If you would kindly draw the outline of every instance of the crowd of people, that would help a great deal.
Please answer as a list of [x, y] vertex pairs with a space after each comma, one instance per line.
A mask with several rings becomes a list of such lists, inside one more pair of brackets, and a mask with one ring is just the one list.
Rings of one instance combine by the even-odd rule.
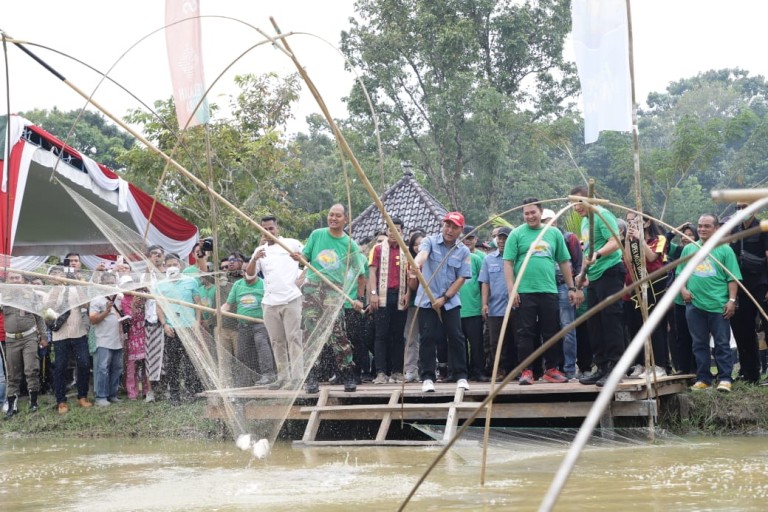
[[[318, 393], [321, 383], [341, 384], [352, 393], [361, 382], [386, 383], [420, 382], [423, 393], [434, 392], [436, 382], [455, 382], [458, 388], [469, 389], [470, 382], [489, 382], [498, 346], [500, 351], [499, 379], [529, 357], [538, 347], [591, 308], [600, 310], [525, 366], [518, 379], [519, 386], [540, 383], [574, 383], [602, 386], [646, 318], [687, 263], [667, 272], [661, 269], [669, 262], [694, 254], [722, 224], [715, 214], [702, 215], [696, 222], [665, 233], [650, 216], [629, 211], [623, 220], [606, 208], [581, 201], [572, 206], [582, 219], [578, 234], [557, 227], [557, 216], [534, 197], [522, 203], [522, 222], [518, 227], [494, 226], [490, 241], [478, 243], [478, 232], [459, 211], [446, 213], [439, 234], [430, 235], [395, 218], [376, 238], [359, 245], [347, 234], [347, 210], [339, 203], [328, 209], [327, 227], [314, 230], [304, 243], [281, 236], [277, 218], [270, 216], [261, 219], [264, 236], [249, 258], [234, 250], [213, 269], [206, 242], [195, 248], [196, 262], [186, 267], [179, 256], [154, 245], [146, 251], [146, 270], [139, 276], [122, 257], [112, 268], [97, 267], [89, 282], [110, 291], [88, 300], [72, 282], [83, 279], [79, 254], [69, 254], [49, 272], [48, 281], [28, 279], [27, 273], [7, 269], [4, 274], [7, 285], [54, 285], [45, 293], [30, 287], [22, 291], [39, 308], [2, 304], [4, 343], [1, 383], [7, 419], [18, 413], [20, 396], [29, 395], [28, 411], [37, 411], [39, 394], [52, 388], [59, 414], [68, 412], [67, 390], [74, 388], [79, 407], [107, 406], [120, 401], [121, 386], [127, 399], [151, 402], [164, 396], [174, 405], [204, 389], [198, 365], [184, 332], [207, 333], [219, 358], [215, 385], [223, 388], [255, 386], [298, 389], [303, 383], [308, 394]], [[734, 377], [756, 385], [766, 369], [766, 350], [760, 351], [759, 334], [766, 325], [760, 314], [768, 298], [768, 234], [757, 233], [717, 247], [691, 274], [668, 314], [650, 336], [649, 353], [639, 355], [627, 378], [663, 377], [674, 372], [696, 375], [692, 389], [730, 391]], [[612, 304], [607, 299], [648, 274], [652, 278]], [[325, 332], [317, 357], [308, 350], [308, 340]], [[78, 305], [45, 322], [40, 311], [67, 309], [65, 305]], [[758, 225], [754, 214], [737, 226], [735, 233]], [[570, 195], [587, 198], [586, 187], [575, 187]], [[713, 357], [718, 374], [710, 372]]]

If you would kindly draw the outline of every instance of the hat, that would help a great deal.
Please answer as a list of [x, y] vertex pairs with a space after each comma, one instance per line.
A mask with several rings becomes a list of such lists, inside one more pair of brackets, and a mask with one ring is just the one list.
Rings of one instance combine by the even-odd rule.
[[134, 281], [132, 277], [129, 275], [124, 275], [120, 277], [119, 284], [121, 286], [125, 286]]
[[477, 233], [473, 231], [475, 231], [475, 227], [470, 225], [468, 225], [464, 227], [463, 232], [464, 236], [467, 237], [477, 237]]
[[446, 214], [443, 220], [445, 221], [451, 222], [458, 226], [463, 228], [465, 224], [464, 217], [460, 212], [450, 212]]
[[504, 226], [505, 227], [501, 227], [497, 233], [497, 236], [502, 235], [506, 236], [508, 237], [511, 232], [511, 228]]
[[553, 210], [549, 209], [543, 209], [541, 217], [542, 220], [546, 220], [551, 219], [555, 217], [555, 213]]

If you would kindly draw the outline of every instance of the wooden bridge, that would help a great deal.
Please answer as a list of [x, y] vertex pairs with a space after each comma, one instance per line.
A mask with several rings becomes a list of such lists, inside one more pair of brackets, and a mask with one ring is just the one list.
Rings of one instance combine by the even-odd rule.
[[[307, 395], [303, 391], [293, 392], [253, 387], [226, 391], [227, 398], [237, 404], [247, 420], [276, 420], [280, 419], [306, 421], [302, 438], [294, 440], [295, 444], [307, 446], [340, 445], [404, 445], [435, 444], [435, 441], [400, 440], [388, 438], [393, 421], [418, 422], [444, 425], [445, 441], [452, 436], [460, 422], [468, 418], [489, 393], [491, 385], [487, 383], [471, 383], [471, 389], [466, 391], [451, 383], [438, 383], [434, 393], [422, 393], [420, 382], [411, 384], [359, 385], [356, 393], [345, 393], [342, 386], [321, 386], [319, 394]], [[533, 385], [521, 386], [514, 382], [504, 387], [493, 402], [492, 411], [493, 421], [523, 419], [566, 418], [585, 418], [601, 388], [574, 383], [554, 384], [537, 382]], [[646, 417], [658, 415], [657, 399], [667, 399], [684, 391], [694, 375], [678, 375], [659, 378], [649, 392], [644, 379], [625, 378], [614, 393], [614, 397], [602, 420], [602, 427], [612, 427], [614, 417]], [[349, 422], [378, 421], [378, 428], [374, 437], [366, 439], [333, 439], [318, 440], [318, 431], [323, 421]], [[209, 418], [225, 418], [227, 414], [218, 391], [209, 391], [206, 413]], [[477, 418], [484, 421], [487, 409], [480, 412]], [[336, 429], [341, 433], [349, 429]]]

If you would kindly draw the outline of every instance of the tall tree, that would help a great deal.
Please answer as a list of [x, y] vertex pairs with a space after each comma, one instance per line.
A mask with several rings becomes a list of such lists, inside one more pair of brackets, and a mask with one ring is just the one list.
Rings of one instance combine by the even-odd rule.
[[[563, 41], [570, 28], [570, 2], [561, 0], [547, 0], [516, 2], [509, 0], [359, 0], [355, 6], [359, 19], [351, 19], [351, 31], [342, 34], [342, 49], [354, 65], [361, 70], [374, 102], [381, 126], [399, 130], [414, 152], [416, 167], [422, 170], [439, 193], [456, 209], [472, 204], [478, 197], [468, 197], [465, 180], [490, 184], [504, 176], [517, 137], [529, 135], [521, 127], [521, 120], [534, 121], [562, 111], [564, 101], [576, 91], [574, 67], [562, 58]], [[360, 93], [353, 90], [349, 104], [352, 117], [370, 115]], [[496, 191], [492, 188], [482, 190], [493, 195]]]

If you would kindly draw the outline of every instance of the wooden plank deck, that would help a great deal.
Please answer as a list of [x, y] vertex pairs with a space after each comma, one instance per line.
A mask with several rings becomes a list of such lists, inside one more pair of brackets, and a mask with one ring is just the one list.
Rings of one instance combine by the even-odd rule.
[[[459, 390], [454, 383], [436, 383], [434, 393], [422, 393], [420, 382], [410, 384], [360, 385], [355, 393], [344, 392], [342, 386], [321, 386], [319, 394], [307, 395], [303, 390], [291, 391], [260, 388], [243, 388], [204, 392], [208, 399], [207, 416], [213, 418], [226, 418], [226, 409], [222, 403], [222, 398], [241, 404], [244, 417], [249, 420], [272, 420], [283, 419], [308, 421], [301, 440], [294, 443], [306, 446], [347, 445], [432, 445], [433, 441], [404, 441], [387, 439], [387, 434], [393, 421], [428, 421], [445, 424], [446, 439], [453, 435], [460, 421], [467, 419], [491, 391], [490, 383], [471, 383], [471, 390]], [[520, 386], [515, 381], [505, 386], [494, 401], [492, 412], [494, 419], [577, 418], [586, 416], [600, 388], [573, 383], [555, 384], [537, 382], [529, 386]], [[644, 380], [625, 378], [615, 392], [608, 417], [644, 417], [657, 414], [657, 406], [653, 391], [649, 394]], [[321, 422], [326, 420], [343, 421], [380, 421], [375, 439], [318, 441], [317, 436]], [[693, 375], [665, 376], [658, 380], [655, 390], [659, 397], [684, 392]], [[478, 419], [485, 419], [485, 411], [480, 411]]]

